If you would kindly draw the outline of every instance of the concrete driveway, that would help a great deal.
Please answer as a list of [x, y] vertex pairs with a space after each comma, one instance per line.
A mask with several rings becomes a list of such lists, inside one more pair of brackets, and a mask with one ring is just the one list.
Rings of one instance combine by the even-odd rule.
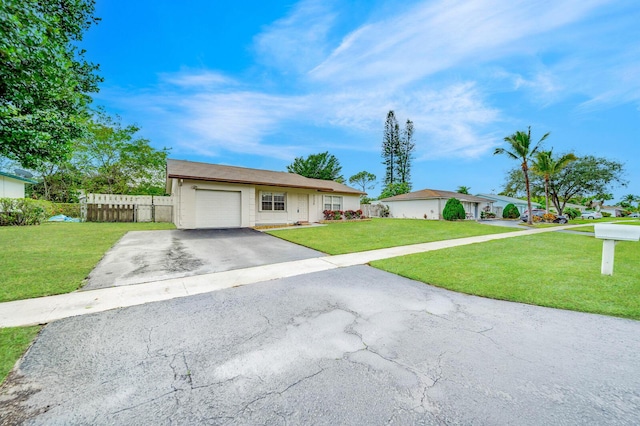
[[355, 266], [62, 320], [47, 325], [4, 388], [0, 400], [0, 423], [67, 424], [411, 424], [539, 425], [544, 424], [640, 424], [640, 322], [492, 300], [448, 292], [365, 266]]
[[297, 245], [251, 229], [236, 229], [182, 230], [156, 231], [137, 231], [128, 233], [110, 249], [89, 276], [88, 281], [82, 290], [88, 290], [204, 274], [323, 256], [323, 253]]

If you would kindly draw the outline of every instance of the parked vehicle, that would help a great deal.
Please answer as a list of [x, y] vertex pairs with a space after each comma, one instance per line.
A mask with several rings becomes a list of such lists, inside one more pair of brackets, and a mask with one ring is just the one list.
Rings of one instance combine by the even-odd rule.
[[640, 218], [640, 213], [633, 213], [628, 216], [628, 217], [633, 218]]
[[581, 214], [582, 219], [600, 219], [604, 216], [600, 213], [602, 212], [598, 212], [594, 211], [595, 212], [585, 212]]
[[[564, 224], [568, 223], [568, 217], [563, 215], [557, 215], [555, 220], [552, 222], [555, 223]], [[543, 215], [547, 212], [543, 209], [532, 209], [533, 214], [532, 212], [533, 217], [538, 217], [542, 219]], [[528, 210], [524, 210], [526, 211], [521, 215], [520, 219], [524, 222], [528, 222]]]

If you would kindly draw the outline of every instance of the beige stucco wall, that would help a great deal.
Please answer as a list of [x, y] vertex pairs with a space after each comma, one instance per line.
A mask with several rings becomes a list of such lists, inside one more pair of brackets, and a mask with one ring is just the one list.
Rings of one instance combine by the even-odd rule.
[[0, 198], [24, 198], [25, 194], [24, 182], [4, 176], [0, 176]]
[[[203, 190], [241, 191], [241, 206], [242, 212], [241, 227], [249, 227], [258, 225], [281, 224], [290, 224], [300, 221], [318, 222], [323, 219], [323, 193], [313, 190], [264, 186], [256, 186], [237, 184], [229, 184], [200, 181], [172, 179], [171, 189], [174, 200], [173, 213], [174, 223], [178, 229], [190, 229], [196, 226], [195, 206], [196, 198], [196, 189]], [[285, 211], [261, 211], [260, 192], [285, 192], [286, 196]], [[330, 193], [331, 195], [343, 197], [343, 210], [356, 210], [360, 208], [359, 195]], [[305, 205], [307, 209], [307, 214], [303, 213]]]

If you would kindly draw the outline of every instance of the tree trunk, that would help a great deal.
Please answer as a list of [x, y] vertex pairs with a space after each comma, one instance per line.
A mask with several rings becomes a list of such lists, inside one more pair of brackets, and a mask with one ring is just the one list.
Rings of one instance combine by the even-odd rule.
[[528, 213], [527, 222], [530, 226], [531, 225], [533, 224], [532, 217], [532, 208], [531, 201], [530, 188], [530, 184], [528, 174], [528, 168], [526, 162], [522, 164], [522, 168], [525, 178], [525, 183], [527, 196], [528, 208]]
[[546, 213], [548, 216], [549, 212], [549, 180], [548, 176], [545, 176], [545, 194], [546, 198], [545, 202], [547, 203], [545, 205], [546, 209]]

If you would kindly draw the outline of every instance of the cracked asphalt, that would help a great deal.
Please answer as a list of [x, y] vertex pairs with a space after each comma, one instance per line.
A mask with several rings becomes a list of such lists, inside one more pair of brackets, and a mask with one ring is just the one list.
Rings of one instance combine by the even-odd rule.
[[0, 397], [0, 423], [53, 424], [294, 424], [343, 425], [418, 424], [530, 425], [551, 424], [640, 424], [640, 322], [492, 300], [450, 292], [364, 266], [354, 266], [57, 321], [47, 325], [2, 390]]

